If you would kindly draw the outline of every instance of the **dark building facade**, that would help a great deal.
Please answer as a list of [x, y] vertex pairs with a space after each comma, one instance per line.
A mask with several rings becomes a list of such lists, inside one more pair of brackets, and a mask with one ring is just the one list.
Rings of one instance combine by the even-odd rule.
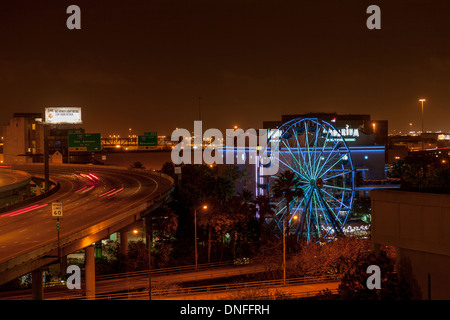
[[384, 180], [386, 177], [386, 166], [387, 160], [386, 147], [388, 144], [388, 120], [372, 120], [370, 115], [360, 114], [362, 115], [348, 114], [326, 113], [306, 113], [308, 114], [286, 115], [282, 115], [280, 121], [263, 121], [263, 129], [275, 129], [287, 122], [294, 119], [309, 118], [320, 119], [328, 122], [333, 125], [342, 136], [351, 151], [352, 159], [357, 171], [363, 180]]

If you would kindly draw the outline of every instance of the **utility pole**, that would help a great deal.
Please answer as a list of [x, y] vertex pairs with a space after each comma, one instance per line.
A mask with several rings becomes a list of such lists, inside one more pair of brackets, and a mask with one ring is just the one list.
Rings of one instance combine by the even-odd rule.
[[199, 121], [201, 121], [201, 97], [198, 97], [198, 109], [199, 117]]
[[149, 216], [143, 218], [144, 228], [145, 228], [147, 244], [148, 248], [149, 270], [149, 291], [148, 296], [149, 294], [149, 300], [151, 300], [152, 292], [152, 288], [151, 271], [152, 267], [151, 260], [151, 256], [152, 236], [152, 220], [150, 215], [147, 215]]
[[284, 217], [283, 220], [283, 265], [282, 263], [283, 271], [283, 285], [286, 285], [286, 242], [285, 244], [286, 240], [285, 230], [286, 222], [286, 217]]
[[421, 128], [422, 132], [421, 134], [422, 140], [422, 151], [424, 148], [424, 105], [423, 103], [427, 100], [422, 98], [423, 99], [419, 99], [419, 100], [421, 103], [421, 108], [422, 120], [421, 118], [422, 122], [422, 130]]
[[50, 191], [49, 190], [49, 147], [48, 143], [49, 129], [48, 124], [44, 124], [44, 167], [45, 183], [44, 192]]

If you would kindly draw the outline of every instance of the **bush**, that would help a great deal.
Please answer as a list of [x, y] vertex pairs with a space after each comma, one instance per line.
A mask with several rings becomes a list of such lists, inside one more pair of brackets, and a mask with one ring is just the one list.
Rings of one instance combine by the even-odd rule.
[[287, 277], [299, 277], [305, 275], [315, 275], [317, 276], [335, 274], [343, 274], [356, 262], [355, 260], [360, 252], [366, 252], [370, 250], [371, 246], [370, 240], [366, 239], [343, 237], [339, 237], [328, 243], [322, 244], [314, 243], [310, 243], [304, 246], [299, 253], [293, 256], [287, 263]]

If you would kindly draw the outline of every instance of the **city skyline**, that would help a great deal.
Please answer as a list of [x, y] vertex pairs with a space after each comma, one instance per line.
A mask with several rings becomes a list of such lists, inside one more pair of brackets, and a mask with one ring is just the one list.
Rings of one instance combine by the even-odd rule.
[[450, 130], [447, 120], [449, 98], [446, 94], [450, 85], [447, 75], [450, 67], [448, 56], [450, 46], [446, 40], [450, 29], [445, 25], [449, 4], [444, 1], [399, 1], [394, 4], [384, 1], [376, 2], [381, 9], [381, 30], [369, 30], [366, 26], [368, 4], [352, 1], [344, 3], [325, 1], [310, 3], [262, 1], [257, 2], [219, 1], [213, 4], [203, 1], [141, 2], [137, 1], [110, 5], [80, 1], [82, 30], [66, 29], [67, 3], [51, 2], [45, 7], [32, 1], [22, 1], [18, 4], [4, 4], [0, 13], [2, 24], [0, 35], [6, 49], [0, 53], [2, 104], [0, 119], [5, 126], [14, 112], [43, 112], [48, 106], [78, 106], [83, 108], [83, 120], [86, 131], [126, 135], [131, 127], [135, 134], [153, 130], [168, 135], [177, 127], [190, 128], [199, 117], [199, 101], [204, 126], [210, 128], [261, 128], [264, 120], [278, 120], [280, 114], [299, 114], [311, 112], [336, 112], [340, 114], [370, 114], [373, 120], [389, 120], [389, 132], [409, 130], [411, 122], [415, 131], [420, 130], [421, 114], [419, 99], [425, 97], [425, 130]]
[[[293, 306], [311, 300], [450, 300], [450, 243], [448, 235], [450, 228], [450, 53], [449, 0], [346, 1], [252, 0], [170, 0], [88, 1], [24, 0], [0, 4], [0, 125], [0, 300], [179, 300], [235, 300], [233, 314], [249, 314], [256, 309], [240, 300], [291, 300]], [[174, 314], [221, 314], [229, 304], [216, 309], [189, 305], [169, 308]], [[147, 304], [140, 311], [151, 314], [159, 305]], [[270, 314], [287, 313], [284, 305]], [[108, 305], [96, 309], [109, 312], [115, 308]]]

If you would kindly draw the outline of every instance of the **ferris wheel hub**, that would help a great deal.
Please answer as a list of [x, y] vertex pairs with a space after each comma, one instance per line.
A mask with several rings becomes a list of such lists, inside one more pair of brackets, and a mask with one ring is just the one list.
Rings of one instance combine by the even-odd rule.
[[[295, 173], [299, 185], [304, 195], [296, 199], [288, 205], [282, 200], [277, 204], [278, 212], [275, 218], [278, 227], [281, 231], [280, 221], [285, 221], [286, 216], [291, 213], [298, 215], [298, 219], [291, 219], [287, 228], [294, 229], [298, 239], [304, 235], [308, 242], [314, 239], [319, 242], [332, 239], [337, 233], [341, 232], [352, 210], [355, 191], [355, 172], [349, 148], [339, 131], [331, 123], [319, 119], [305, 118], [290, 120], [279, 127], [273, 137], [274, 147], [271, 142], [265, 148], [272, 151], [272, 147], [281, 150], [279, 154], [279, 169], [283, 172], [290, 171]], [[272, 175], [268, 180], [267, 190], [270, 190], [270, 185], [275, 182], [278, 177]]]

